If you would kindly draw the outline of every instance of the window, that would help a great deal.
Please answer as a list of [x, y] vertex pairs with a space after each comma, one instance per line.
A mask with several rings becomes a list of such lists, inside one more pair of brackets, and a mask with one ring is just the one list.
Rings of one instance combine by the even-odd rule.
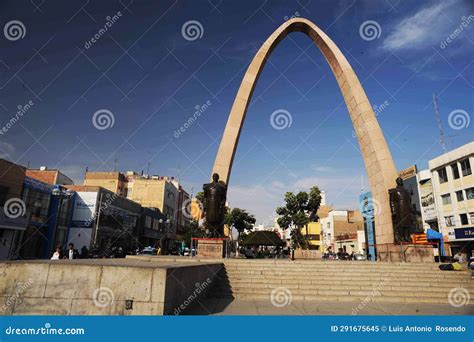
[[468, 219], [468, 218], [467, 214], [460, 214], [461, 224], [461, 225], [465, 225], [469, 224]]
[[445, 168], [441, 168], [443, 169], [438, 170], [439, 180], [440, 183], [444, 183], [448, 181], [446, 169]]
[[456, 191], [456, 193], [457, 201], [460, 202], [464, 201], [463, 191], [461, 189], [460, 191]]
[[3, 206], [6, 201], [8, 192], [9, 192], [9, 188], [4, 186], [0, 186], [0, 206]]
[[455, 163], [451, 165], [453, 177], [455, 179], [459, 179], [460, 177], [459, 171], [457, 163]]
[[461, 161], [460, 162], [462, 173], [463, 176], [467, 176], [472, 174], [470, 163], [469, 159], [465, 159]]
[[152, 228], [152, 217], [148, 216], [146, 216], [145, 219], [145, 228]]
[[466, 199], [469, 200], [473, 200], [474, 198], [474, 187], [470, 188], [469, 188], [465, 190], [466, 192]]
[[445, 205], [453, 203], [451, 202], [451, 198], [450, 194], [446, 194], [441, 196], [442, 200], [442, 204]]
[[474, 212], [471, 212], [470, 214], [469, 212], [471, 224], [474, 224]]
[[454, 216], [447, 216], [446, 215], [445, 220], [446, 227], [450, 227], [454, 226], [453, 222], [454, 220]]

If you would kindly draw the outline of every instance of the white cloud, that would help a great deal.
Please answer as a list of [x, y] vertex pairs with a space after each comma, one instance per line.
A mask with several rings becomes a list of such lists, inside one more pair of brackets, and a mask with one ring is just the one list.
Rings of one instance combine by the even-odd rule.
[[406, 17], [394, 27], [393, 31], [386, 38], [383, 43], [383, 49], [388, 50], [418, 49], [442, 40], [447, 31], [453, 26], [451, 20], [446, 20], [446, 16], [455, 20], [461, 20], [460, 17], [456, 18], [460, 9], [457, 5], [461, 2], [458, 0], [446, 0], [444, 1], [439, 1], [432, 5], [422, 8], [413, 15]]
[[332, 167], [328, 166], [313, 166], [312, 169], [318, 172], [330, 172], [334, 170]]
[[[320, 189], [326, 191], [327, 199], [327, 203], [337, 209], [357, 209], [358, 198], [361, 188], [361, 175], [355, 175], [352, 177], [334, 175], [330, 177], [307, 177], [287, 182], [277, 181], [264, 185], [229, 186], [228, 200], [231, 207], [238, 207], [246, 210], [255, 216], [257, 220], [257, 224], [271, 225], [276, 216], [275, 210], [278, 206], [282, 205], [285, 192], [290, 191], [294, 192], [301, 191], [308, 191], [313, 185], [318, 185]], [[367, 184], [366, 180], [363, 181]]]
[[11, 156], [15, 151], [15, 149], [13, 145], [5, 142], [0, 142], [0, 158], [11, 158]]

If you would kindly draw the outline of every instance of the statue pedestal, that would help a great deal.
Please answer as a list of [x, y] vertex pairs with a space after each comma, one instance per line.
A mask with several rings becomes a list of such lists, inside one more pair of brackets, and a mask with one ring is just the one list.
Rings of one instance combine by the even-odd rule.
[[394, 262], [435, 262], [434, 250], [432, 245], [398, 244], [384, 244], [382, 245], [377, 245], [377, 261]]
[[197, 256], [200, 258], [223, 258], [225, 255], [225, 245], [226, 239], [222, 238], [196, 238], [195, 241], [197, 241]]
[[294, 251], [294, 259], [321, 259], [322, 257], [322, 255], [320, 251], [318, 250], [307, 250], [297, 249], [295, 250]]

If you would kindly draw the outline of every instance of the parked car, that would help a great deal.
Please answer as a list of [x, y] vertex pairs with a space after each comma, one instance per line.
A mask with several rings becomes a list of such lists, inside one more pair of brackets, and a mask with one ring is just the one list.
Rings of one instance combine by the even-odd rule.
[[185, 247], [183, 255], [186, 256], [190, 256], [191, 251], [193, 256], [197, 255], [196, 254], [196, 252], [195, 248], [191, 248], [193, 249], [191, 250], [187, 247]]
[[363, 261], [367, 260], [367, 256], [361, 253], [356, 253], [358, 254], [354, 254], [354, 258], [353, 260], [359, 261]]
[[150, 247], [146, 247], [138, 254], [153, 255], [157, 255], [157, 249], [153, 247], [149, 246]]

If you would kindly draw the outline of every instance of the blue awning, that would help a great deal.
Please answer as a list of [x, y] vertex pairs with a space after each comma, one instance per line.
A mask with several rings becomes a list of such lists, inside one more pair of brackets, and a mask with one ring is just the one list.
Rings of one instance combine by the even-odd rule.
[[431, 229], [427, 229], [426, 233], [426, 237], [428, 241], [432, 240], [435, 240], [439, 241], [439, 247], [440, 255], [443, 256], [445, 255], [444, 250], [444, 242], [443, 235], [440, 233], [436, 231]]

